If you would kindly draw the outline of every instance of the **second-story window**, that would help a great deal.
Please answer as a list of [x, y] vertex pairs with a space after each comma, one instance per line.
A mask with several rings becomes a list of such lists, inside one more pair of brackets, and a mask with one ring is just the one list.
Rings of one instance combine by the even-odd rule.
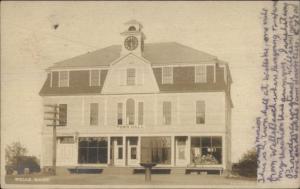
[[90, 86], [100, 86], [101, 79], [99, 78], [101, 77], [100, 74], [101, 71], [99, 70], [90, 70]]
[[69, 85], [69, 72], [67, 71], [60, 71], [59, 74], [59, 87], [68, 87]]
[[206, 66], [204, 65], [198, 65], [200, 66], [195, 66], [195, 83], [203, 83], [207, 82], [206, 70]]
[[196, 124], [205, 124], [205, 102], [203, 101], [196, 101]]
[[126, 103], [126, 123], [130, 125], [134, 125], [135, 115], [135, 103], [133, 99], [128, 99]]
[[163, 104], [163, 124], [166, 125], [170, 125], [171, 123], [171, 118], [172, 120], [171, 113], [171, 102], [169, 101], [164, 101]]
[[98, 125], [98, 116], [99, 108], [98, 103], [91, 103], [90, 106], [90, 125]]
[[122, 125], [123, 123], [123, 103], [118, 103], [117, 106], [117, 123], [118, 125]]
[[172, 84], [173, 82], [173, 67], [163, 67], [162, 70], [162, 84]]
[[139, 102], [138, 105], [138, 125], [143, 125], [143, 121], [144, 117], [143, 119], [144, 115], [144, 107], [143, 102]]
[[127, 85], [135, 85], [136, 77], [136, 70], [133, 68], [128, 68], [127, 71]]
[[59, 125], [64, 126], [68, 125], [67, 124], [67, 104], [59, 104]]

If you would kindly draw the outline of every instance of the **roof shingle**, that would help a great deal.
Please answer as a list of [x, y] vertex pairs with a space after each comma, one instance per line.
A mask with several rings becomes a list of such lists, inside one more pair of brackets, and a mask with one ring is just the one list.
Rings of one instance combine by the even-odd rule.
[[[217, 58], [214, 56], [200, 51], [183, 45], [175, 42], [168, 42], [164, 43], [153, 43], [145, 44], [143, 55], [144, 58], [151, 62], [152, 65], [162, 65], [185, 64], [189, 63], [198, 64], [210, 62], [214, 62]], [[50, 69], [54, 69], [74, 67], [98, 67], [109, 66], [111, 62], [112, 62], [120, 57], [121, 45], [113, 45], [108, 47], [101, 49], [59, 62], [54, 64]]]

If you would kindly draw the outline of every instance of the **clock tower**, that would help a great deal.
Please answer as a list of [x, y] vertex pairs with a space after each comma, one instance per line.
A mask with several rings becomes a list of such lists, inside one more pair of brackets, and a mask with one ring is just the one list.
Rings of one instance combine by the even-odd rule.
[[135, 20], [130, 20], [124, 24], [126, 29], [125, 31], [120, 34], [124, 37], [123, 38], [122, 49], [121, 56], [123, 56], [129, 53], [132, 53], [139, 56], [142, 56], [143, 51], [144, 47], [144, 42], [145, 36], [142, 31], [142, 24]]

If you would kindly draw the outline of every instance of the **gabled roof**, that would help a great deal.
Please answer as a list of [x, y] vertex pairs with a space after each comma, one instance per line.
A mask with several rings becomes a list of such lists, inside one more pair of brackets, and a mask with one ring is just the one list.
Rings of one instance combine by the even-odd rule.
[[[151, 62], [152, 65], [165, 65], [182, 64], [186, 64], [190, 63], [197, 64], [213, 62], [217, 59], [216, 57], [211, 55], [189, 47], [183, 45], [175, 42], [166, 42], [164, 43], [153, 43], [145, 44], [143, 55], [144, 58]], [[113, 45], [108, 47], [71, 58], [54, 64], [50, 69], [70, 68], [83, 67], [104, 67], [109, 66], [111, 62], [112, 62], [120, 57], [121, 49], [121, 45]]]

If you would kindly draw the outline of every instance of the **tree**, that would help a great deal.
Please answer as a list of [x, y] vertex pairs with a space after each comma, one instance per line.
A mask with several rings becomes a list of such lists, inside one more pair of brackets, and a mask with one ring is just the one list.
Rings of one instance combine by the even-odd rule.
[[237, 170], [235, 170], [239, 175], [249, 177], [256, 177], [257, 175], [257, 156], [256, 149], [252, 149], [243, 155], [243, 156], [240, 161], [236, 164], [235, 169]]
[[5, 155], [6, 165], [14, 167], [17, 167], [21, 157], [26, 155], [27, 151], [27, 149], [26, 148], [22, 146], [20, 142], [15, 142], [10, 145], [7, 146], [5, 150]]

